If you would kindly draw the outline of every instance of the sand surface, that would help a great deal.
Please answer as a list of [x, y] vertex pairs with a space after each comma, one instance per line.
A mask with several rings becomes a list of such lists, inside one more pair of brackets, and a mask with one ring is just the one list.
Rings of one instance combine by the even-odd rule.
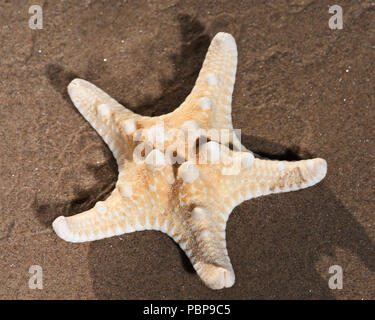
[[[330, 1], [297, 0], [263, 1], [133, 1], [40, 1], [44, 10], [43, 30], [30, 30], [28, 8], [35, 1], [0, 1], [0, 14], [0, 299], [192, 299], [196, 298], [211, 299], [375, 299], [375, 293], [375, 5], [373, 1], [340, 1], [344, 11], [344, 30], [331, 30], [328, 26]], [[227, 226], [228, 251], [236, 274], [236, 284], [230, 289], [214, 291], [204, 286], [183, 253], [167, 235], [152, 231], [139, 232], [85, 244], [71, 244], [60, 239], [52, 232], [51, 223], [58, 215], [72, 215], [91, 208], [96, 201], [104, 199], [114, 187], [117, 176], [117, 166], [107, 146], [77, 111], [67, 95], [66, 87], [72, 78], [79, 77], [90, 81], [133, 110], [144, 115], [158, 115], [173, 111], [192, 89], [211, 38], [219, 31], [230, 32], [238, 42], [239, 62], [233, 100], [233, 126], [242, 130], [242, 141], [250, 149], [269, 158], [294, 160], [320, 156], [328, 161], [328, 175], [322, 183], [298, 192], [268, 196], [245, 202], [233, 211]], [[328, 286], [330, 265], [340, 265], [345, 273], [343, 290], [331, 290]], [[28, 285], [30, 265], [40, 265], [43, 269], [43, 290], [31, 290]]]

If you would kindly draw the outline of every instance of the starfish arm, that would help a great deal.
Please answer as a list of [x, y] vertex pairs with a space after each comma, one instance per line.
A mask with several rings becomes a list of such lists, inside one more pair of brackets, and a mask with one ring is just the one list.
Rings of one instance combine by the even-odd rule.
[[228, 177], [233, 187], [232, 197], [234, 206], [239, 204], [246, 200], [257, 197], [274, 193], [288, 192], [306, 188], [314, 185], [321, 181], [325, 176], [327, 171], [327, 164], [325, 160], [320, 158], [296, 161], [282, 161], [270, 160], [254, 159], [250, 168], [242, 168], [238, 176]]
[[[231, 112], [232, 93], [234, 87], [237, 63], [237, 49], [235, 40], [230, 34], [226, 33], [220, 32], [212, 40], [202, 67], [194, 87], [189, 95], [179, 108], [170, 114], [166, 115], [166, 119], [170, 119], [175, 123], [183, 124], [187, 120], [196, 120], [203, 129], [217, 128], [215, 129], [233, 129], [232, 123]], [[234, 137], [235, 142], [240, 142]]]
[[144, 216], [140, 211], [136, 202], [131, 200], [124, 201], [117, 187], [106, 200], [97, 202], [93, 209], [68, 217], [61, 216], [55, 219], [52, 226], [57, 235], [64, 240], [70, 242], [81, 242], [92, 241], [132, 232], [146, 229], [142, 220]]
[[53, 228], [57, 235], [63, 239], [70, 242], [83, 242], [96, 240], [136, 231], [147, 230], [159, 230], [165, 232], [171, 228], [165, 210], [168, 204], [168, 197], [169, 191], [168, 187], [174, 181], [173, 174], [173, 170], [170, 166], [166, 166], [163, 154], [158, 150], [153, 150], [148, 155], [144, 161], [134, 162], [130, 162], [120, 171], [117, 183], [115, 188], [109, 197], [104, 201], [99, 201], [92, 209], [70, 217], [59, 216], [53, 223]]
[[[128, 148], [132, 140], [130, 136], [136, 129], [134, 118], [141, 117], [124, 107], [98, 87], [87, 81], [80, 79], [74, 79], [68, 86], [68, 92], [74, 104], [83, 116], [99, 134], [110, 148], [119, 164], [122, 161], [121, 157]], [[124, 142], [124, 135], [126, 137]]]
[[210, 126], [216, 128], [232, 128], [231, 109], [232, 95], [235, 79], [237, 63], [237, 47], [234, 39], [230, 34], [219, 32], [213, 39], [208, 50], [207, 54], [193, 90], [181, 106], [181, 110], [199, 113], [206, 109], [210, 114]]
[[167, 232], [187, 255], [200, 278], [207, 286], [213, 289], [220, 289], [226, 287], [231, 287], [235, 281], [235, 277], [226, 246], [225, 233], [225, 223], [216, 223], [215, 215], [213, 215], [213, 208], [199, 206], [197, 206], [189, 212], [185, 212], [189, 218], [175, 219], [171, 229]]

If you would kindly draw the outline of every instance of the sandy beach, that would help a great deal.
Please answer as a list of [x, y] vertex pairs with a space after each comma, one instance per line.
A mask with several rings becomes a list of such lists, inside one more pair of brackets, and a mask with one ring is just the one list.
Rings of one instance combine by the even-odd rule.
[[[261, 1], [182, 1], [174, 0], [152, 1], [40, 1], [43, 11], [43, 29], [29, 29], [29, 8], [35, 2], [18, 0], [0, 2], [0, 251], [0, 299], [375, 299], [375, 4], [371, 1], [340, 1], [344, 14], [342, 30], [331, 30], [328, 26], [330, 1], [299, 0]], [[52, 221], [60, 215], [69, 216], [92, 208], [97, 201], [105, 199], [114, 187], [117, 179], [117, 165], [107, 145], [75, 108], [65, 88], [76, 76], [94, 83], [131, 110], [143, 115], [154, 116], [171, 112], [181, 104], [192, 89], [213, 36], [219, 31], [230, 32], [236, 40], [238, 49], [238, 66], [232, 106], [233, 128], [241, 129], [243, 145], [266, 158], [285, 160], [324, 158], [328, 164], [328, 174], [321, 183], [301, 191], [272, 195], [249, 200], [234, 209], [227, 224], [227, 247], [236, 276], [234, 287], [217, 291], [207, 288], [198, 277], [184, 253], [167, 235], [156, 231], [137, 232], [88, 243], [68, 243], [56, 236], [51, 227]], [[331, 290], [328, 285], [331, 265], [340, 265], [343, 271], [343, 290]], [[43, 289], [29, 289], [30, 269], [33, 264], [43, 268]]]

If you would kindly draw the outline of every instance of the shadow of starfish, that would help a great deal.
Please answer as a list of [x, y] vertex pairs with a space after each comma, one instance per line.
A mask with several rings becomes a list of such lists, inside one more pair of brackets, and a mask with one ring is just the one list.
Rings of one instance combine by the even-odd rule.
[[210, 37], [204, 32], [204, 28], [199, 22], [188, 15], [180, 15], [178, 18], [182, 43], [179, 53], [171, 55], [170, 59], [175, 68], [173, 77], [169, 79], [162, 79], [160, 83], [162, 90], [162, 94], [156, 99], [149, 96], [144, 97], [144, 101], [133, 108], [127, 101], [119, 101], [122, 105], [126, 106], [134, 112], [146, 116], [157, 116], [174, 111], [185, 99], [188, 95], [193, 87], [210, 43]]

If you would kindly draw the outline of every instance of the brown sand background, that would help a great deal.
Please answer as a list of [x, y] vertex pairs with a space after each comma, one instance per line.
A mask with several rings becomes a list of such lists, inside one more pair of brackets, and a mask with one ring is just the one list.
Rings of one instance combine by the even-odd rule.
[[[374, 213], [375, 125], [375, 3], [371, 1], [325, 1], [301, 0], [261, 1], [132, 1], [0, 1], [0, 251], [0, 299], [173, 299], [177, 298], [230, 299], [375, 299], [375, 218]], [[71, 215], [91, 208], [96, 201], [104, 199], [113, 188], [117, 177], [117, 168], [111, 153], [101, 139], [77, 111], [67, 95], [66, 86], [76, 76], [95, 83], [129, 108], [144, 115], [159, 115], [173, 110], [182, 102], [193, 86], [211, 38], [219, 31], [228, 31], [236, 38], [239, 54], [239, 64], [233, 100], [233, 127], [242, 129], [242, 140], [248, 148], [270, 158], [291, 160], [318, 156], [326, 159], [329, 165], [327, 178], [319, 185], [298, 192], [274, 195], [245, 202], [234, 210], [227, 226], [228, 249], [236, 275], [236, 284], [228, 290], [212, 291], [203, 285], [183, 253], [167, 235], [152, 231], [138, 232], [86, 244], [73, 244], [62, 241], [52, 232], [51, 223], [58, 215]], [[344, 11], [344, 30], [330, 30], [328, 26], [328, 5], [340, 4]], [[28, 29], [29, 5], [40, 3], [44, 10], [44, 30]], [[344, 273], [344, 289], [332, 291], [328, 287], [328, 267], [335, 264], [342, 266]], [[44, 271], [44, 290], [29, 290], [30, 265], [41, 265]]]

